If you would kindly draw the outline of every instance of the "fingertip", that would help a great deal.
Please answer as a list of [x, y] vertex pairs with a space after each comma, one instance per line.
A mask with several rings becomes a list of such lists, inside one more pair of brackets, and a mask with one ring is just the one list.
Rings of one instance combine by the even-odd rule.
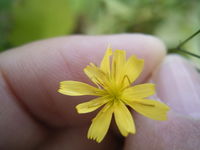
[[200, 104], [199, 98], [200, 96], [200, 76], [193, 65], [190, 62], [179, 55], [175, 54], [166, 57], [162, 64], [160, 66], [153, 74], [153, 80], [157, 85], [157, 90], [158, 96], [170, 106], [172, 110], [178, 113], [193, 117], [200, 116], [200, 110], [199, 112]]

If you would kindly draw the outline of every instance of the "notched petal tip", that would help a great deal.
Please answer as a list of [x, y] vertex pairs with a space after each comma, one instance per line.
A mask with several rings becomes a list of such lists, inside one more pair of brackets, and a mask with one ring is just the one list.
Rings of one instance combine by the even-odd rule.
[[62, 89], [61, 88], [57, 90], [58, 93], [63, 94]]
[[80, 109], [80, 104], [78, 104], [77, 106], [76, 104], [76, 108], [75, 106], [77, 113], [82, 114], [83, 113]]
[[132, 130], [134, 131], [129, 131], [126, 133], [122, 133], [121, 132], [122, 136], [126, 137], [130, 135], [128, 134], [136, 134], [136, 130]]
[[109, 74], [110, 72], [110, 57], [111, 57], [113, 53], [111, 48], [109, 47], [108, 47], [104, 55], [100, 65], [100, 69], [105, 73]]
[[128, 136], [129, 133], [134, 133], [136, 132], [135, 127], [134, 121], [132, 116], [130, 112], [126, 106], [121, 102], [117, 103], [115, 105], [114, 115], [116, 123], [120, 132], [124, 137]]
[[101, 142], [104, 138], [106, 134], [108, 131], [110, 124], [112, 116], [113, 111], [112, 107], [112, 103], [109, 103], [105, 105], [102, 109], [92, 121], [92, 123], [88, 131], [87, 137], [90, 139], [96, 140], [97, 142]]

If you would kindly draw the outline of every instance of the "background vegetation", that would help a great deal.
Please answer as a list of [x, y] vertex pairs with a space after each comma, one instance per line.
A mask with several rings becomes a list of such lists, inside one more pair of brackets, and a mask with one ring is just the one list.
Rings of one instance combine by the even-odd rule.
[[[177, 46], [180, 42], [189, 36], [200, 28], [200, 0], [0, 0], [0, 51], [10, 48], [29, 42], [36, 40], [52, 37], [73, 34], [106, 34], [128, 32], [128, 33], [137, 32], [152, 34], [161, 38], [166, 44], [170, 48]], [[200, 55], [200, 36], [197, 36], [186, 44], [183, 48], [188, 51], [197, 55]], [[200, 65], [200, 60], [187, 54], [186, 56], [192, 59]], [[180, 53], [177, 49], [175, 52]]]

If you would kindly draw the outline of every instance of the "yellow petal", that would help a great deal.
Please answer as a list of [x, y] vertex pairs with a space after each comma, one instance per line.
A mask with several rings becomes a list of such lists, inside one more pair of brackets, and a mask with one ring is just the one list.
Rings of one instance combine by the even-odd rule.
[[130, 101], [128, 102], [127, 100], [127, 104], [131, 107], [136, 111], [141, 114], [149, 118], [156, 120], [167, 120], [167, 112], [168, 112], [170, 108], [165, 104], [161, 102], [153, 100], [145, 99], [137, 99], [139, 100], [135, 100], [131, 102]]
[[82, 103], [76, 106], [76, 110], [77, 108], [78, 113], [86, 113], [91, 112], [97, 109], [109, 101], [110, 99], [106, 97], [100, 97], [96, 98], [90, 101]]
[[112, 116], [113, 110], [112, 105], [113, 104], [109, 103], [104, 106], [104, 107], [97, 115], [92, 121], [92, 123], [88, 131], [88, 133], [87, 137], [90, 139], [96, 140], [99, 144], [102, 141], [106, 134], [109, 128]]
[[112, 54], [112, 49], [109, 47], [108, 47], [104, 56], [101, 62], [100, 68], [102, 71], [108, 75], [110, 74], [110, 57]]
[[137, 57], [133, 56], [131, 56], [128, 60], [126, 64], [125, 71], [125, 75], [126, 73], [127, 77], [126, 79], [128, 80], [124, 80], [125, 82], [125, 86], [126, 86], [135, 81], [141, 73], [143, 69], [144, 65], [144, 60], [142, 59], [138, 59]]
[[145, 98], [151, 96], [155, 93], [155, 85], [150, 83], [145, 83], [147, 84], [142, 84], [138, 85], [128, 88], [123, 91], [123, 95], [122, 96], [123, 98], [131, 101], [138, 98]]
[[57, 91], [65, 95], [75, 96], [88, 95], [94, 95], [98, 96], [102, 95], [102, 90], [99, 89], [84, 83], [76, 81], [64, 81], [60, 82], [60, 89]]
[[114, 53], [112, 61], [112, 78], [115, 79], [116, 83], [119, 84], [120, 84], [124, 76], [124, 72], [123, 70], [125, 66], [126, 58], [126, 52], [122, 50], [115, 50]]
[[85, 68], [84, 69], [85, 74], [97, 85], [99, 85], [103, 87], [107, 85], [108, 85], [108, 80], [106, 74], [104, 72], [94, 65], [95, 64], [90, 63], [90, 65], [89, 65]]
[[127, 108], [123, 103], [119, 101], [120, 102], [116, 102], [114, 110], [114, 114], [116, 123], [120, 131], [123, 136], [127, 136], [129, 132], [130, 133], [135, 133], [136, 131], [133, 119], [131, 114]]

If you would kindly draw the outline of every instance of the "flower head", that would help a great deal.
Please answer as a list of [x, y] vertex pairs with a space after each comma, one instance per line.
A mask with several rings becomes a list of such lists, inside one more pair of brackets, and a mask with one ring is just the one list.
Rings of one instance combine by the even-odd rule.
[[[122, 50], [116, 50], [113, 52], [109, 47], [105, 54], [99, 67], [91, 63], [84, 70], [85, 73], [91, 80], [96, 86], [96, 87], [89, 85], [85, 83], [74, 81], [64, 81], [60, 83], [60, 89], [57, 91], [63, 94], [72, 96], [91, 95], [98, 97], [87, 102], [82, 103], [76, 106], [78, 113], [88, 113], [94, 111], [102, 106], [103, 107], [92, 121], [92, 123], [88, 131], [88, 138], [101, 142], [105, 136], [109, 128], [113, 113], [114, 115], [115, 121], [122, 135], [126, 136], [130, 133], [134, 134], [136, 131], [133, 118], [130, 112], [127, 107], [127, 105], [139, 113], [149, 118], [156, 120], [166, 120], [169, 107], [163, 103], [155, 100], [145, 99], [155, 93], [155, 89], [154, 84], [149, 83], [132, 86], [131, 85], [141, 73], [144, 65], [144, 60], [140, 59], [135, 56], [131, 56], [127, 61], [126, 58], [126, 52]], [[110, 61], [112, 56], [112, 62]]]

